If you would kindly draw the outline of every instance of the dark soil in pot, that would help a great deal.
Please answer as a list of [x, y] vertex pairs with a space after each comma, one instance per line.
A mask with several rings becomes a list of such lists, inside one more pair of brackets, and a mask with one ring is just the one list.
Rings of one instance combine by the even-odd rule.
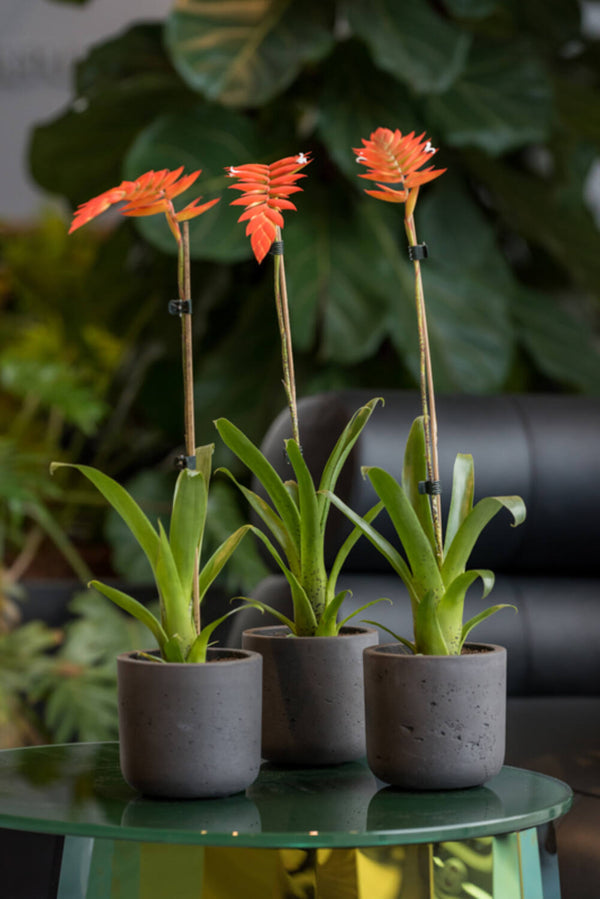
[[399, 644], [387, 644], [365, 651], [365, 690], [368, 763], [376, 776], [385, 782], [405, 789], [428, 790], [457, 789], [481, 785], [497, 774], [503, 765], [505, 748], [506, 690], [506, 649], [486, 644], [468, 644], [462, 656], [438, 656], [412, 655]]
[[338, 637], [293, 637], [284, 625], [251, 629], [243, 633], [242, 646], [263, 656], [263, 709], [262, 756], [274, 764], [312, 766], [336, 764], [361, 759], [366, 753], [364, 711], [363, 650], [379, 641], [375, 628], [343, 627]]
[[261, 700], [262, 658], [246, 650], [208, 649], [208, 661], [203, 664], [160, 663], [137, 658], [135, 652], [118, 656], [120, 762], [124, 778], [133, 787], [148, 796], [171, 798], [214, 798], [233, 794], [246, 788], [256, 779], [260, 766]]

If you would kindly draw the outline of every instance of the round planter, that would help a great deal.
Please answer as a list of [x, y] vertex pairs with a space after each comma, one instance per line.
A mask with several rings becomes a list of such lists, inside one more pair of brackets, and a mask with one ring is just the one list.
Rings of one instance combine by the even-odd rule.
[[363, 651], [378, 642], [378, 634], [375, 628], [343, 627], [337, 637], [293, 637], [283, 625], [246, 630], [242, 637], [242, 647], [257, 652], [263, 657], [263, 705], [262, 756], [275, 764], [311, 766], [328, 765], [357, 760], [366, 754], [363, 680]]
[[368, 763], [375, 775], [386, 783], [405, 789], [428, 790], [457, 789], [481, 785], [500, 772], [504, 760], [506, 705], [506, 649], [489, 644], [467, 644], [461, 656], [441, 656], [411, 655], [401, 644], [387, 644], [365, 650], [364, 664]]
[[159, 663], [137, 658], [135, 653], [124, 653], [117, 658], [120, 753], [122, 776], [131, 786], [147, 796], [171, 798], [213, 798], [231, 795], [244, 789], [256, 779], [260, 768], [261, 698], [262, 659], [257, 654], [241, 650], [208, 649], [208, 662], [201, 664]]

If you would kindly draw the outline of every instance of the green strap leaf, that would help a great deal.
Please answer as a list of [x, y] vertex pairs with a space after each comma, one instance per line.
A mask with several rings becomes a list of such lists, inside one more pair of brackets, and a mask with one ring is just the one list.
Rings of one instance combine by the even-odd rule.
[[346, 426], [331, 453], [323, 471], [319, 486], [319, 495], [324, 499], [320, 502], [321, 510], [321, 527], [324, 529], [330, 505], [329, 501], [326, 496], [326, 491], [334, 491], [339, 476], [348, 456], [378, 403], [385, 403], [382, 397], [376, 397], [356, 411]]
[[185, 661], [189, 663], [205, 663], [206, 661], [210, 638], [217, 627], [230, 616], [242, 610], [243, 605], [231, 610], [210, 623], [203, 626], [201, 633], [197, 636], [188, 653]]
[[158, 620], [148, 609], [135, 599], [129, 595], [117, 589], [96, 580], [92, 580], [88, 586], [96, 590], [143, 624], [151, 631], [158, 644], [162, 652], [168, 638], [161, 624]]
[[208, 560], [202, 568], [199, 577], [199, 591], [200, 601], [202, 601], [208, 589], [222, 570], [227, 562], [240, 544], [245, 536], [252, 527], [249, 525], [244, 525], [239, 528], [224, 541], [220, 545]]
[[452, 494], [450, 507], [446, 526], [444, 554], [446, 554], [460, 527], [473, 508], [474, 486], [474, 472], [473, 457], [469, 454], [457, 454], [453, 471]]
[[[364, 534], [360, 528], [355, 527], [343, 543], [339, 550], [331, 567], [327, 583], [326, 598], [327, 607], [335, 595], [335, 590], [338, 578], [342, 568], [350, 552], [358, 540]], [[363, 521], [369, 524], [377, 517], [384, 507], [383, 501], [380, 501], [367, 512], [363, 517]]]
[[166, 533], [160, 521], [159, 523], [160, 544], [156, 566], [156, 579], [161, 598], [164, 618], [163, 623], [165, 630], [170, 638], [176, 635], [180, 638], [184, 646], [184, 657], [196, 636], [191, 615], [191, 595], [184, 593], [180, 578]]
[[402, 487], [409, 501], [417, 516], [434, 552], [436, 551], [436, 544], [430, 499], [427, 495], [419, 492], [419, 482], [427, 480], [425, 428], [423, 416], [419, 416], [412, 424], [405, 451], [402, 475]]
[[51, 474], [61, 467], [73, 468], [84, 474], [99, 491], [121, 517], [132, 533], [147, 557], [153, 569], [155, 569], [159, 546], [159, 537], [148, 519], [139, 506], [126, 490], [114, 480], [93, 467], [69, 463], [53, 462], [50, 467]]
[[198, 470], [183, 469], [178, 476], [173, 499], [173, 507], [170, 526], [169, 541], [177, 570], [179, 574], [183, 592], [187, 596], [191, 596], [193, 581], [196, 569], [196, 557], [200, 550], [206, 519], [208, 496], [208, 483], [203, 472]]
[[291, 497], [282, 480], [273, 467], [258, 448], [244, 435], [242, 431], [226, 419], [220, 418], [215, 423], [218, 431], [225, 444], [252, 472], [262, 485], [282, 520], [299, 555], [300, 555], [300, 517], [298, 508]]
[[351, 591], [346, 589], [341, 591], [327, 604], [317, 627], [316, 636], [334, 636], [338, 634], [341, 626], [337, 624], [337, 614], [344, 600]]
[[262, 613], [267, 612], [272, 615], [288, 627], [293, 634], [296, 635], [295, 624], [291, 619], [275, 608], [259, 600], [248, 597], [239, 597], [250, 606], [259, 609]]
[[267, 536], [259, 529], [252, 526], [253, 533], [262, 541], [288, 581], [290, 588], [294, 612], [294, 632], [298, 635], [314, 635], [317, 625], [317, 620], [312, 606], [304, 589], [297, 578], [284, 563], [279, 554]]
[[298, 485], [298, 494], [301, 528], [301, 575], [299, 579], [312, 605], [317, 622], [325, 609], [327, 577], [324, 560], [324, 529], [320, 525], [319, 505], [314, 483], [299, 446], [294, 439], [287, 439], [285, 443], [287, 453], [295, 473]]
[[334, 494], [330, 493], [331, 502], [346, 515], [355, 526], [375, 547], [385, 558], [404, 583], [413, 599], [417, 599], [413, 576], [407, 563], [396, 549], [374, 528], [363, 518], [356, 513]]
[[164, 649], [164, 657], [167, 662], [181, 663], [185, 662], [186, 647], [177, 633], [167, 640]]
[[374, 625], [385, 632], [390, 634], [393, 638], [403, 645], [410, 649], [413, 654], [416, 654], [416, 649], [414, 643], [399, 635], [388, 627], [378, 622], [367, 619], [362, 619], [363, 623]]
[[[393, 602], [388, 598], [382, 597], [368, 602], [357, 609], [344, 618], [338, 625], [338, 631], [349, 621], [351, 620], [366, 609], [372, 606], [381, 602], [387, 602], [391, 604]], [[380, 627], [382, 626], [377, 624], [375, 626]]]
[[403, 489], [388, 472], [381, 468], [364, 468], [377, 494], [383, 501], [406, 554], [413, 576], [414, 585], [419, 598], [432, 591], [439, 597], [444, 593], [444, 587], [436, 557], [428, 538], [418, 518]]
[[516, 613], [518, 610], [513, 604], [497, 604], [483, 611], [467, 621], [464, 625], [462, 630], [461, 649], [468, 635], [473, 628], [492, 615], [504, 608], [512, 608]]
[[495, 578], [493, 572], [481, 569], [469, 571], [457, 576], [447, 589], [444, 595], [438, 604], [437, 609], [438, 620], [446, 643], [451, 653], [459, 654], [463, 641], [462, 634], [464, 603], [466, 592], [474, 581], [481, 577], [483, 584], [483, 599], [489, 594], [493, 587]]
[[477, 503], [460, 526], [448, 549], [442, 568], [442, 575], [445, 583], [451, 583], [460, 574], [464, 571], [473, 548], [482, 531], [489, 522], [502, 508], [506, 508], [512, 514], [514, 521], [513, 527], [525, 521], [526, 511], [523, 500], [518, 496], [485, 497]]
[[[265, 500], [254, 492], [238, 482], [231, 472], [225, 468], [219, 468], [216, 473], [223, 473], [236, 485], [251, 507], [264, 523], [285, 554], [291, 570], [298, 576], [300, 572], [300, 556], [292, 539], [282, 520]], [[286, 482], [285, 486], [288, 487], [290, 482]]]
[[414, 621], [416, 652], [426, 655], [448, 655], [453, 654], [447, 644], [439, 621], [437, 607], [438, 603], [432, 590], [421, 601], [418, 605]]

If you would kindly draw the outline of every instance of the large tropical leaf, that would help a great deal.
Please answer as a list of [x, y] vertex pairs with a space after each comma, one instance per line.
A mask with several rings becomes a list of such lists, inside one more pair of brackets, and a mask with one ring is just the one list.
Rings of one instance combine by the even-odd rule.
[[31, 171], [36, 181], [49, 192], [67, 197], [74, 205], [80, 203], [120, 182], [122, 178], [122, 160], [129, 146], [139, 131], [161, 113], [189, 107], [195, 98], [183, 84], [164, 55], [160, 25], [136, 25], [122, 35], [91, 50], [88, 56], [77, 68], [73, 103], [67, 111], [34, 129], [29, 149]]
[[425, 129], [421, 125], [421, 112], [409, 89], [388, 74], [375, 67], [364, 46], [357, 40], [350, 40], [339, 45], [321, 71], [322, 86], [319, 91], [317, 130], [330, 155], [342, 171], [358, 185], [356, 158], [350, 148], [361, 146], [361, 138], [368, 138], [371, 133], [383, 124], [387, 127], [398, 128], [404, 132], [415, 129], [418, 133]]
[[[199, 193], [207, 200], [222, 195], [221, 202], [207, 214], [190, 221], [190, 240], [192, 257], [228, 262], [234, 262], [251, 256], [250, 244], [237, 220], [237, 213], [228, 206], [228, 187], [230, 183], [226, 177], [225, 166], [251, 161], [258, 161], [268, 149], [251, 119], [232, 111], [215, 106], [198, 104], [181, 116], [176, 113], [159, 116], [146, 128], [140, 131], [125, 157], [124, 174], [125, 178], [133, 178], [150, 169], [175, 168], [182, 165], [189, 171], [201, 168], [202, 174], [190, 192], [190, 199]], [[176, 253], [176, 246], [163, 215], [135, 219], [136, 226], [149, 241], [166, 252]], [[187, 193], [176, 202], [183, 207], [187, 198]]]
[[366, 42], [377, 65], [411, 87], [416, 94], [437, 93], [447, 90], [457, 77], [463, 68], [470, 41], [469, 35], [438, 14], [427, 0], [413, 0], [408, 4], [398, 3], [393, 0], [354, 0], [347, 8], [349, 20], [354, 32]]
[[283, 91], [294, 79], [304, 64], [318, 60], [328, 52], [333, 42], [334, 11], [332, 6], [315, 0], [307, 0], [301, 4], [286, 0], [221, 0], [217, 3], [200, 0], [178, 0], [166, 24], [166, 40], [174, 64], [188, 84], [209, 99], [231, 106], [261, 106]]
[[488, 42], [480, 39], [472, 47], [465, 71], [445, 94], [428, 98], [426, 102], [427, 120], [448, 145], [461, 147], [470, 146], [479, 147], [494, 157], [531, 142], [542, 141], [549, 136], [552, 116], [552, 97], [551, 86], [543, 68], [529, 46], [518, 41], [508, 44], [504, 41]]

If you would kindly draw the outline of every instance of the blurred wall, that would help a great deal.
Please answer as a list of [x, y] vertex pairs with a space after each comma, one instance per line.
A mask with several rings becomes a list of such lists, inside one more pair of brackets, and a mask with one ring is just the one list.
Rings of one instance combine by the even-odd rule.
[[27, 173], [26, 154], [30, 127], [54, 116], [70, 97], [72, 63], [86, 51], [89, 46], [125, 28], [133, 21], [163, 19], [172, 5], [172, 0], [89, 0], [83, 5], [55, 0], [1, 0], [0, 10], [0, 219], [18, 222], [32, 218], [46, 199], [32, 182]]

